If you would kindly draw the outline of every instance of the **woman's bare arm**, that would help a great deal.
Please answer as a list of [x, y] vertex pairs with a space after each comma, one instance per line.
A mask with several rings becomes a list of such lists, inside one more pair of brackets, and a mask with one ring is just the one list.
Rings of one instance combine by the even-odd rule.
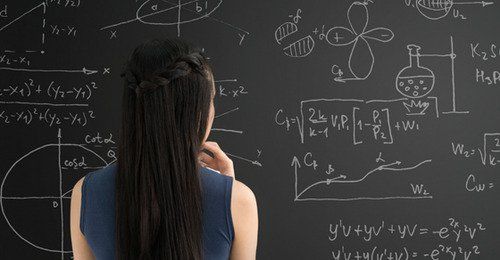
[[[257, 242], [258, 232], [258, 212], [256, 199], [252, 190], [240, 181], [233, 179], [233, 183], [231, 201], [231, 213], [233, 222], [233, 226], [235, 234], [230, 256], [231, 260], [252, 260], [256, 259]], [[233, 162], [222, 150], [216, 142], [208, 141], [201, 146], [205, 149], [209, 150], [213, 155], [213, 157], [201, 152], [199, 158], [201, 165], [214, 169], [225, 175], [235, 178]]]
[[81, 189], [84, 178], [82, 178], [74, 185], [72, 192], [71, 200], [70, 219], [70, 227], [72, 248], [73, 252], [73, 256], [75, 260], [93, 260], [95, 259], [91, 250], [85, 238], [80, 229], [80, 220], [81, 198]]

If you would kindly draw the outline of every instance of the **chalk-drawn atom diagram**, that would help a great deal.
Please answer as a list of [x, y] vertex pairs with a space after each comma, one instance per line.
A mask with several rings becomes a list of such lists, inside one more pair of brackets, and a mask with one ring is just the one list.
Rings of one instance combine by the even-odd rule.
[[[369, 14], [367, 6], [368, 2], [353, 2], [350, 6], [347, 12], [347, 18], [350, 28], [339, 26], [332, 27], [327, 31], [325, 39], [331, 45], [336, 47], [352, 45], [348, 61], [348, 67], [352, 76], [348, 77], [344, 77], [344, 73], [339, 69], [331, 72], [335, 75], [335, 81], [342, 82], [353, 80], [365, 80], [371, 75], [375, 60], [374, 54], [368, 40], [374, 40], [380, 42], [387, 43], [393, 39], [394, 34], [390, 29], [383, 27], [378, 27], [367, 30], [369, 19]], [[332, 68], [339, 68], [335, 64]]]

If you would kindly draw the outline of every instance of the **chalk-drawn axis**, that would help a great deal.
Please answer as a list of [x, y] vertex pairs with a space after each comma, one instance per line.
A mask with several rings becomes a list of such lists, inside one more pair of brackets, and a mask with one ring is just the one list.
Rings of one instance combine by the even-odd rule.
[[322, 185], [330, 186], [333, 190], [335, 184], [350, 184], [354, 185], [366, 181], [368, 177], [372, 176], [378, 172], [391, 171], [400, 172], [411, 171], [431, 162], [433, 161], [430, 159], [422, 161], [412, 166], [401, 167], [402, 161], [397, 161], [390, 163], [383, 164], [365, 173], [361, 178], [355, 179], [347, 179], [347, 175], [340, 175], [336, 177], [316, 182], [303, 189], [299, 192], [298, 187], [299, 180], [298, 171], [300, 164], [295, 156], [291, 164], [294, 168], [295, 188], [295, 196], [294, 201], [349, 201], [372, 200], [401, 200], [432, 199], [433, 196], [429, 194], [408, 196], [403, 195], [383, 196], [373, 196], [369, 197], [365, 196], [347, 196], [342, 198], [329, 196], [321, 197], [306, 196], [305, 193], [317, 186]]
[[[32, 150], [27, 153], [14, 162], [5, 175], [0, 186], [0, 208], [3, 216], [8, 225], [15, 235], [28, 244], [38, 249], [49, 252], [60, 253], [61, 255], [61, 259], [64, 259], [64, 255], [73, 251], [65, 249], [64, 240], [65, 242], [64, 233], [65, 233], [64, 224], [66, 219], [63, 204], [64, 204], [63, 200], [67, 200], [71, 198], [71, 190], [65, 191], [63, 189], [63, 167], [61, 161], [63, 147], [64, 148], [72, 147], [87, 152], [103, 164], [94, 168], [101, 168], [110, 165], [102, 157], [90, 149], [80, 144], [66, 143], [61, 143], [61, 132], [59, 129], [58, 134], [58, 142], [46, 144]], [[17, 230], [14, 224], [14, 220], [10, 218], [4, 204], [8, 201], [15, 201], [18, 200], [31, 200], [36, 201], [51, 200], [58, 203], [59, 211], [60, 233], [59, 235], [60, 247], [56, 248], [51, 248], [40, 245], [40, 241], [32, 241], [24, 234], [23, 234]], [[51, 194], [44, 196], [19, 196], [5, 195], [6, 186], [8, 186], [7, 181], [12, 174], [15, 174], [16, 170], [22, 170], [23, 164], [31, 156], [53, 148], [57, 148], [57, 154], [53, 160], [57, 160], [57, 166], [58, 172], [53, 174], [59, 174], [59, 190], [57, 191], [58, 195]]]

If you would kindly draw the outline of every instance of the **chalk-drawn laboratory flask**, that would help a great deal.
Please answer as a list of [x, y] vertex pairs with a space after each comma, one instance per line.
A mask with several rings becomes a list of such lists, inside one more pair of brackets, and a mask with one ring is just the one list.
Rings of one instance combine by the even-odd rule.
[[420, 65], [420, 46], [411, 44], [407, 46], [409, 54], [409, 60], [410, 64], [399, 72], [396, 79], [396, 89], [404, 96], [411, 98], [420, 98], [425, 96], [430, 93], [433, 88], [435, 81], [435, 77], [433, 72], [429, 69]]

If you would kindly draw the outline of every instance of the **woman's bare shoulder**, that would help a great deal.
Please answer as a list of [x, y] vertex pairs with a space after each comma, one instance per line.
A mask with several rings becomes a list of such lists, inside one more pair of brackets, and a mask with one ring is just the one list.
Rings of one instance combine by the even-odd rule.
[[246, 185], [243, 182], [236, 180], [233, 181], [232, 194], [232, 204], [235, 203], [240, 209], [245, 210], [251, 210], [254, 206], [256, 209], [257, 203], [256, 198], [252, 190]]
[[232, 246], [230, 260], [250, 259], [255, 259], [257, 247], [258, 227], [258, 214], [256, 197], [251, 189], [246, 185], [238, 180], [234, 180], [233, 185], [231, 203], [231, 212], [234, 231], [234, 240]]

